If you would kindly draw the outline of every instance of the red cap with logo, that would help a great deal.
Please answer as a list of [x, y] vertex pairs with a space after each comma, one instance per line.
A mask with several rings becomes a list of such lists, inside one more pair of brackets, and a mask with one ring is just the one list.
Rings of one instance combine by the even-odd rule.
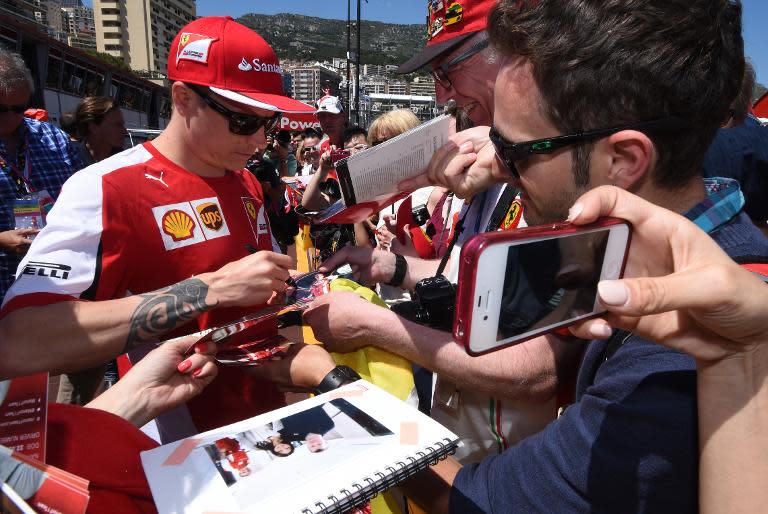
[[270, 111], [291, 112], [314, 112], [314, 108], [284, 95], [283, 88], [283, 72], [276, 54], [263, 38], [250, 29], [236, 22], [230, 17], [204, 17], [191, 22], [176, 35], [170, 48], [168, 64], [168, 76], [170, 80], [207, 86], [215, 93], [233, 101]]
[[412, 72], [424, 66], [434, 59], [456, 47], [476, 33], [486, 29], [488, 16], [492, 8], [497, 4], [498, 0], [465, 0], [461, 1], [447, 0], [427, 0], [427, 46], [415, 56], [398, 67], [397, 73], [403, 74]]

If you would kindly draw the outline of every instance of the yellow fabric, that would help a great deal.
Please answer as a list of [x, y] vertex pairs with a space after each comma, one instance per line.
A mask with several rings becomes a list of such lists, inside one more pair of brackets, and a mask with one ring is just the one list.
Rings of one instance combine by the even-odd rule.
[[[414, 388], [414, 383], [411, 362], [401, 357], [376, 347], [368, 346], [347, 354], [330, 353], [337, 363], [346, 365], [352, 368], [363, 378], [402, 400], [406, 399]], [[375, 292], [350, 280], [340, 278], [333, 281], [330, 286], [331, 291], [348, 291], [356, 294], [376, 305], [386, 308], [386, 304], [378, 296]]]

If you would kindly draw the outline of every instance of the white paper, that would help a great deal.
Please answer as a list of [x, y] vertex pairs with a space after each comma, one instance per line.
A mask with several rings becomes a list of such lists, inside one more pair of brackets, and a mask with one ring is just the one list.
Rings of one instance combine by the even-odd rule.
[[354, 155], [346, 160], [353, 189], [356, 203], [360, 203], [391, 195], [399, 192], [398, 183], [406, 179], [415, 177], [425, 172], [429, 162], [436, 150], [448, 142], [451, 117], [445, 115], [434, 119], [377, 146]]

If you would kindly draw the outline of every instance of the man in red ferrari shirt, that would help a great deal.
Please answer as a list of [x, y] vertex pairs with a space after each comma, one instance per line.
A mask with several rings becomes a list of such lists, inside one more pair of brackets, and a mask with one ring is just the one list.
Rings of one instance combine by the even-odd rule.
[[[5, 298], [0, 315], [0, 377], [18, 376], [46, 370], [56, 373], [99, 365], [146, 342], [169, 338], [226, 323], [259, 309], [284, 288], [293, 261], [275, 251], [258, 181], [242, 169], [257, 147], [265, 146], [265, 133], [274, 127], [282, 112], [305, 111], [307, 106], [282, 95], [282, 69], [272, 49], [260, 36], [229, 18], [209, 17], [190, 22], [174, 39], [169, 56], [168, 69], [174, 110], [167, 129], [155, 140], [116, 155], [78, 172], [66, 183], [44, 231], [39, 234], [18, 269], [16, 281]], [[200, 431], [277, 408], [285, 402], [273, 381], [312, 389], [335, 366], [328, 353], [318, 347], [294, 345], [286, 360], [248, 370], [257, 380], [236, 368], [223, 369], [216, 381], [189, 405], [193, 420]]]

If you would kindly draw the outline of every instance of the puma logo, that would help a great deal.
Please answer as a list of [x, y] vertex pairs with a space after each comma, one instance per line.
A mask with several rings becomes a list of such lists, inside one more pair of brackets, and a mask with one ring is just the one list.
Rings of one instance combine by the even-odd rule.
[[168, 184], [163, 180], [163, 176], [164, 172], [162, 171], [160, 172], [160, 176], [159, 178], [155, 176], [145, 173], [145, 178], [157, 181], [164, 185], [167, 188], [169, 188]]

